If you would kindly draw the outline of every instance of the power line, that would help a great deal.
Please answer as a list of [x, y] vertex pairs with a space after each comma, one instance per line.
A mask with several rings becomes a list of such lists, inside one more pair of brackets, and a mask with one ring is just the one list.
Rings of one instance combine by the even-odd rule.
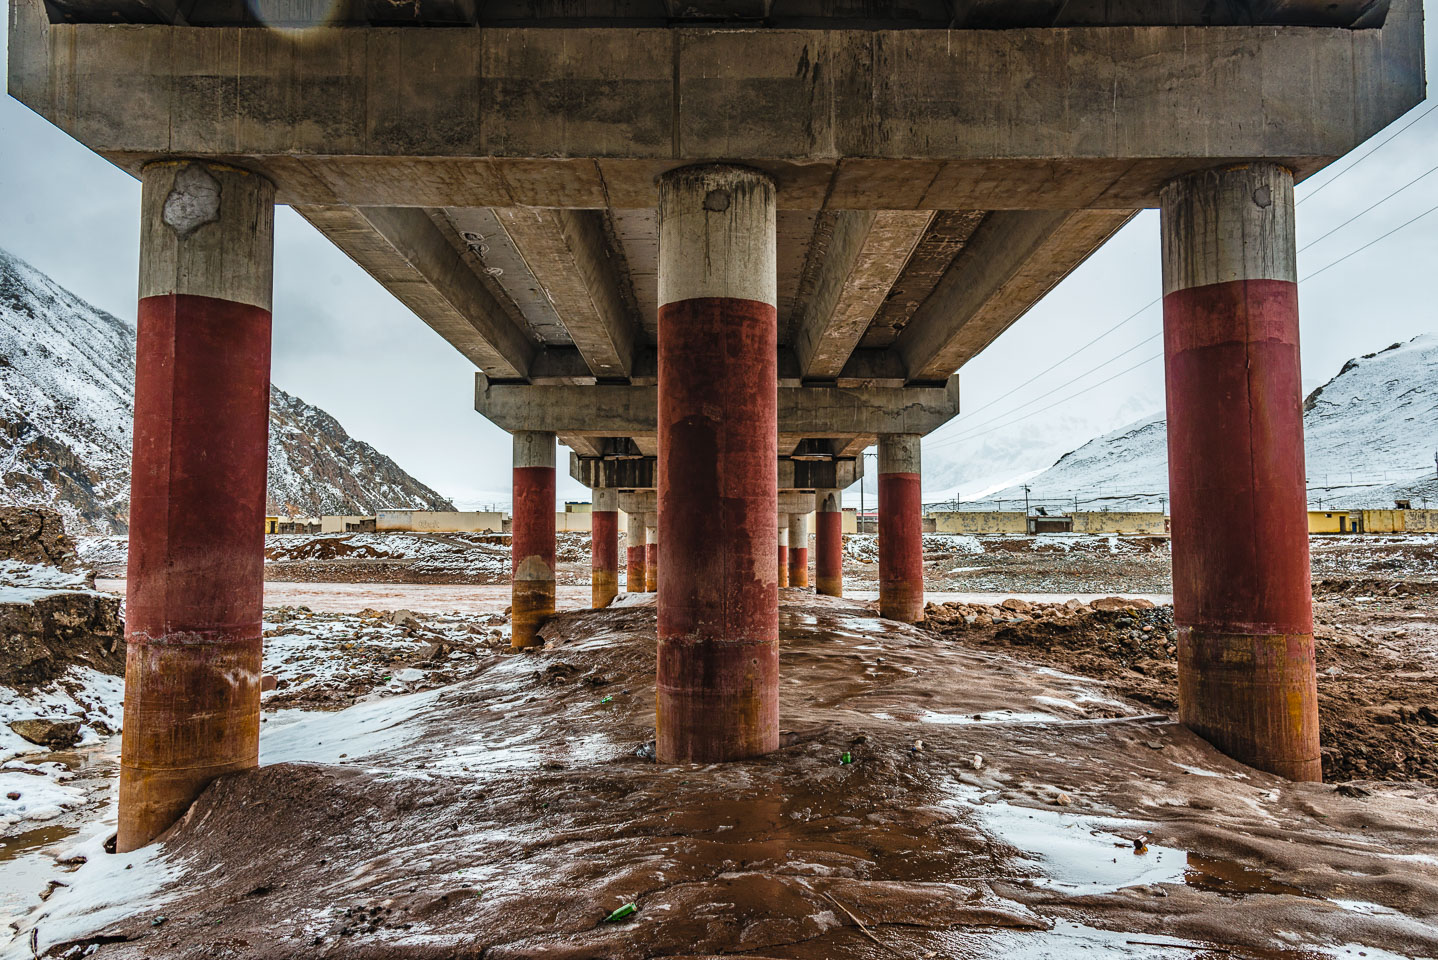
[[932, 446], [941, 447], [966, 439], [966, 435], [975, 430], [980, 429], [996, 421], [1012, 415], [1022, 409], [1047, 397], [1145, 345], [1162, 336], [1162, 330], [1134, 344], [1125, 350], [1112, 356], [1086, 371], [1064, 382], [1018, 406], [980, 423], [967, 426], [959, 435], [944, 438], [942, 442], [937, 443]]
[[1355, 214], [1322, 235], [1299, 248], [1297, 252], [1303, 252], [1352, 223], [1374, 209], [1438, 170], [1438, 165], [1435, 165], [1422, 174]]
[[1305, 281], [1319, 274], [1357, 254], [1438, 210], [1438, 204], [1357, 248], [1349, 253], [1306, 275], [1299, 281]]
[[[983, 423], [969, 427], [958, 435], [946, 438], [931, 445], [931, 450], [974, 439], [1023, 421], [1055, 407], [1100, 386], [1104, 385], [1125, 374], [1163, 356], [1161, 352], [1122, 371], [1044, 407], [1015, 419], [975, 433], [971, 431], [1009, 416], [1034, 402], [1082, 379], [1121, 356], [1160, 336], [1161, 332], [1149, 337], [1117, 355], [1061, 384], [1048, 392]], [[1299, 282], [1307, 281], [1389, 237], [1438, 210], [1437, 204], [1337, 259], [1299, 278]]]
[[1341, 171], [1325, 182], [1314, 189], [1296, 202], [1295, 206], [1300, 205], [1317, 194], [1350, 171], [1411, 127], [1438, 108], [1438, 103], [1434, 103], [1412, 120], [1350, 164]]

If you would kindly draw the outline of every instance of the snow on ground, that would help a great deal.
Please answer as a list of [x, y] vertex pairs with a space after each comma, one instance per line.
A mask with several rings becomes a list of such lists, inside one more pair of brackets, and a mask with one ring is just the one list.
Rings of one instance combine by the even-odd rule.
[[123, 707], [123, 679], [88, 667], [74, 666], [62, 677], [33, 691], [21, 692], [0, 684], [0, 761], [43, 750], [12, 731], [8, 723], [24, 719], [77, 720], [82, 721], [80, 746], [96, 743], [120, 729]]

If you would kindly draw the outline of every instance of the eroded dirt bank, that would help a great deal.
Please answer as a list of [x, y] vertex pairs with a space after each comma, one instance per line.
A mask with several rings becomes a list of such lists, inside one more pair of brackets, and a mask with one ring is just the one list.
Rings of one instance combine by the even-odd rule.
[[[363, 702], [341, 713], [269, 715], [260, 770], [219, 780], [160, 845], [146, 854], [92, 857], [32, 920], [42, 955], [117, 957], [338, 957], [633, 958], [735, 955], [781, 958], [976, 957], [1298, 957], [1438, 955], [1438, 793], [1422, 784], [1370, 784], [1356, 797], [1329, 786], [1290, 784], [1229, 762], [1146, 704], [1118, 697], [1106, 684], [1013, 660], [1003, 651], [884, 622], [856, 604], [788, 592], [783, 608], [783, 750], [765, 759], [713, 767], [660, 766], [645, 757], [652, 736], [654, 612], [646, 606], [556, 616], [542, 651], [476, 658], [469, 678], [446, 688]], [[629, 902], [637, 911], [614, 924], [603, 918]]]

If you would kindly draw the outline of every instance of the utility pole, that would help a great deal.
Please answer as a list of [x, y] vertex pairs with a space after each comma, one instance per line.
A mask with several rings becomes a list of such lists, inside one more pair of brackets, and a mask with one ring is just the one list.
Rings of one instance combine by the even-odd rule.
[[1029, 500], [1030, 488], [1026, 483], [1023, 487], [1025, 498], [1025, 514], [1027, 518], [1030, 511], [1030, 504]]

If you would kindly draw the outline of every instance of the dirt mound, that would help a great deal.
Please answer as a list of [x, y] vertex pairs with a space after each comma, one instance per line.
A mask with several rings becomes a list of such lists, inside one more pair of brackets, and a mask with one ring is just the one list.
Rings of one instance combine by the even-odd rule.
[[[882, 957], [1105, 956], [1233, 955], [1296, 958], [1354, 943], [1419, 955], [1438, 952], [1438, 862], [1431, 857], [1438, 814], [1413, 788], [1381, 787], [1359, 800], [1316, 784], [1291, 784], [1230, 762], [1177, 725], [1151, 719], [1102, 685], [876, 619], [862, 606], [808, 596], [781, 606], [781, 750], [759, 759], [713, 766], [663, 765], [644, 758], [654, 725], [655, 612], [652, 606], [559, 614], [544, 627], [545, 647], [476, 661], [473, 678], [440, 690], [359, 703], [344, 713], [278, 717], [261, 736], [267, 767], [218, 779], [154, 852], [87, 862], [45, 903], [36, 940], [42, 956], [95, 945], [97, 958], [565, 958], [579, 960], [738, 956], [819, 960], [877, 960]], [[1175, 945], [1135, 951], [1135, 941]]]
[[[1321, 604], [1316, 648], [1324, 779], [1333, 782], [1357, 779], [1412, 780], [1438, 785], [1438, 674], [1434, 668], [1430, 646], [1401, 626], [1397, 644], [1391, 628], [1375, 632], [1370, 626], [1359, 632], [1343, 627], [1344, 615]], [[1092, 605], [1033, 605], [1011, 600], [1000, 606], [951, 604], [929, 605], [925, 627], [945, 639], [979, 648], [996, 648], [1076, 674], [1102, 679], [1123, 696], [1163, 711], [1177, 711], [1176, 635], [1170, 606], [1141, 608], [1097, 601]]]

